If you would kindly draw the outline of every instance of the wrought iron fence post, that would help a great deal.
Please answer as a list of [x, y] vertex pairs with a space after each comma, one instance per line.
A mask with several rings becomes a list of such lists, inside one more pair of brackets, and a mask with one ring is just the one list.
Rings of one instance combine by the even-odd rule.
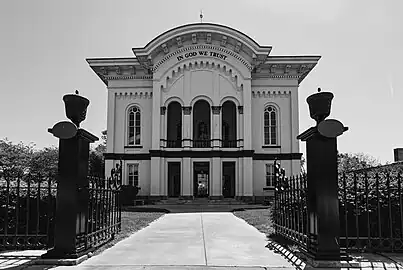
[[86, 221], [88, 210], [88, 202], [89, 198], [88, 189], [89, 182], [87, 177], [88, 171], [90, 144], [98, 140], [96, 136], [83, 129], [79, 128], [79, 123], [85, 119], [86, 109], [89, 103], [87, 99], [77, 95], [65, 95], [63, 99], [66, 105], [66, 116], [71, 119], [73, 123], [67, 122], [60, 122], [48, 131], [59, 138], [58, 188], [57, 186], [55, 229], [54, 247], [42, 256], [42, 258], [62, 259], [63, 258], [77, 258], [81, 255], [77, 251], [78, 249], [77, 236], [81, 234], [85, 234]]
[[325, 120], [330, 113], [331, 101], [334, 95], [328, 91], [311, 95], [306, 99], [309, 105], [311, 117], [316, 120], [317, 125], [308, 129], [296, 138], [306, 142], [307, 164], [307, 183], [308, 195], [307, 199], [308, 217], [308, 255], [315, 260], [340, 260], [340, 225], [339, 212], [338, 189], [337, 150], [337, 137], [347, 130], [338, 120]]

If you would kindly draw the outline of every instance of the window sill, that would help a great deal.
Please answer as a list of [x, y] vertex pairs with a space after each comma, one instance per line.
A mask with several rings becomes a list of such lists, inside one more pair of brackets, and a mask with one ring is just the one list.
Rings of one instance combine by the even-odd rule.
[[277, 145], [263, 145], [262, 148], [281, 148], [281, 146]]
[[273, 190], [276, 188], [273, 186], [267, 186], [262, 188], [264, 189], [262, 190], [267, 191]]
[[125, 149], [129, 148], [140, 149], [144, 147], [140, 145], [139, 145], [132, 145], [128, 146], [124, 146]]

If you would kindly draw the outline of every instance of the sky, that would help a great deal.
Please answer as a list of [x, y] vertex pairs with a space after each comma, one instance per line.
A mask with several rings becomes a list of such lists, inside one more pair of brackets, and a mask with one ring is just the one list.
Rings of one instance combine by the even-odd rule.
[[[309, 116], [306, 98], [320, 87], [325, 91], [331, 91], [334, 95], [330, 118], [337, 119], [350, 129], [338, 139], [338, 151], [345, 153], [367, 153], [382, 162], [393, 161], [393, 148], [403, 147], [403, 83], [402, 79], [403, 47], [403, 0], [380, 1], [376, 0], [304, 0], [247, 0], [209, 1], [150, 0], [144, 1], [68, 0], [0, 0], [0, 139], [7, 138], [14, 142], [34, 143], [39, 148], [58, 144], [58, 139], [46, 131], [56, 123], [66, 119], [62, 98], [65, 93], [73, 93], [77, 89], [90, 100], [86, 119], [81, 126], [100, 137], [100, 132], [106, 129], [107, 93], [105, 85], [90, 68], [85, 59], [99, 57], [134, 57], [131, 48], [144, 46], [153, 38], [170, 29], [184, 24], [200, 22], [199, 13], [203, 10], [204, 22], [223, 24], [245, 33], [262, 45], [273, 46], [272, 55], [322, 55], [321, 61], [299, 86], [300, 133], [316, 123]], [[301, 143], [301, 152], [305, 153], [305, 144]]]

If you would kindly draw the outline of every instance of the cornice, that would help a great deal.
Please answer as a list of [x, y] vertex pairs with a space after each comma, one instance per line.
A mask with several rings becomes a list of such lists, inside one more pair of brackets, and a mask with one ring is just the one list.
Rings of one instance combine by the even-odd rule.
[[116, 76], [110, 75], [112, 76], [104, 76], [105, 79], [110, 80], [152, 80], [153, 78], [153, 76], [151, 75], [146, 75], [140, 76], [142, 75], [136, 76], [137, 75], [129, 76], [120, 75], [122, 76]]
[[126, 92], [115, 92], [115, 94], [116, 98], [121, 99], [151, 99], [153, 95], [153, 93], [151, 92], [139, 91], [135, 92], [133, 91], [130, 91]]
[[269, 90], [261, 89], [263, 90], [257, 89], [259, 90], [253, 90], [252, 93], [252, 98], [269, 98], [277, 96], [278, 97], [282, 97], [289, 96], [291, 95], [291, 91], [287, 91], [281, 90], [283, 91], [277, 90]]
[[316, 65], [316, 61], [305, 61], [305, 62], [300, 59], [300, 61], [291, 61], [287, 58], [288, 59], [286, 63], [282, 62], [274, 63], [272, 62], [263, 64], [259, 68], [255, 68], [252, 73], [252, 78], [255, 79], [265, 78], [278, 79], [293, 79], [298, 80], [298, 83], [301, 83], [302, 81], [307, 75]]

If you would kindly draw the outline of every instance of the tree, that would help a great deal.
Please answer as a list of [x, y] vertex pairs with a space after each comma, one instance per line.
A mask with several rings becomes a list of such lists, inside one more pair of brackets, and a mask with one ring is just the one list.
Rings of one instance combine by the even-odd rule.
[[50, 147], [46, 147], [33, 153], [29, 163], [29, 170], [32, 175], [46, 177], [50, 176], [51, 178], [55, 180], [58, 172], [58, 162], [59, 152], [57, 147], [54, 146]]
[[362, 169], [369, 168], [381, 165], [379, 161], [375, 158], [367, 154], [361, 153], [339, 153], [338, 156], [338, 172], [341, 173]]
[[25, 174], [29, 172], [29, 165], [32, 155], [34, 151], [33, 144], [26, 145], [22, 142], [18, 143], [19, 144], [14, 144], [6, 138], [1, 140], [0, 141], [0, 172], [3, 176], [8, 177], [20, 177]]
[[101, 132], [101, 140], [103, 141], [92, 150], [90, 151], [89, 160], [89, 175], [95, 176], [104, 177], [105, 173], [105, 163], [104, 156], [103, 156], [106, 151], [106, 150], [107, 131], [105, 130]]

